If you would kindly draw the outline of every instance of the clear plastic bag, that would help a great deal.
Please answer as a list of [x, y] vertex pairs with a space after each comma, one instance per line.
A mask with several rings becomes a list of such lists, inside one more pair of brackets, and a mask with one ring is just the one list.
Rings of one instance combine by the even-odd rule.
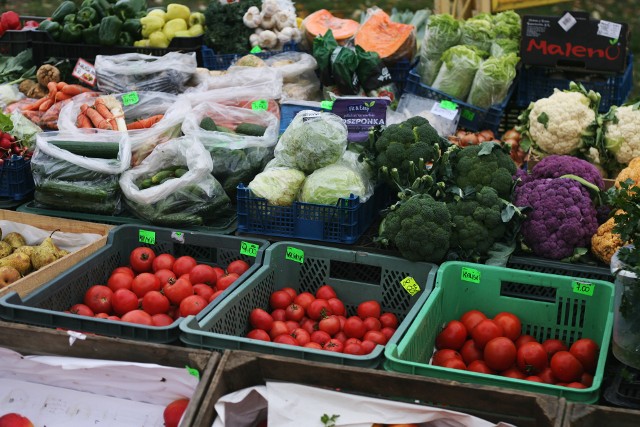
[[326, 205], [336, 205], [340, 198], [346, 199], [351, 195], [358, 196], [361, 202], [366, 202], [373, 193], [373, 186], [370, 180], [366, 178], [364, 174], [360, 173], [359, 168], [355, 168], [349, 160], [335, 163], [316, 170], [306, 178], [300, 191], [299, 200], [306, 203], [310, 203]]
[[[186, 100], [175, 95], [162, 92], [138, 92], [138, 103], [123, 106], [124, 116], [127, 124], [137, 120], [163, 114], [162, 119], [150, 128], [127, 131], [131, 140], [132, 152], [132, 166], [138, 165], [156, 146], [180, 135], [182, 123], [190, 106]], [[82, 94], [72, 98], [68, 104], [62, 108], [58, 120], [59, 130], [88, 135], [117, 133], [117, 131], [96, 129], [78, 128], [76, 122], [82, 104], [93, 105], [95, 101], [94, 97]], [[115, 98], [122, 103], [122, 94], [115, 94]]]
[[[201, 225], [225, 212], [231, 202], [219, 183], [211, 174], [213, 163], [204, 147], [195, 137], [185, 136], [159, 146], [138, 166], [123, 173], [119, 182], [127, 204], [135, 215], [154, 224], [172, 226]], [[144, 180], [152, 180], [157, 183], [146, 187]], [[183, 174], [178, 177], [177, 169], [182, 169]], [[172, 171], [173, 176], [168, 172]]]
[[481, 64], [475, 75], [467, 101], [470, 104], [485, 109], [504, 100], [512, 83], [516, 76], [516, 65], [520, 59], [513, 53], [505, 56], [489, 58]]
[[418, 71], [424, 84], [431, 86], [437, 75], [442, 63], [440, 59], [442, 55], [448, 48], [458, 44], [461, 36], [461, 25], [459, 21], [447, 14], [430, 15], [420, 49], [420, 62], [418, 67]]
[[249, 183], [248, 187], [252, 192], [255, 197], [264, 198], [270, 205], [281, 206], [291, 206], [296, 199], [305, 179], [305, 174], [295, 169], [284, 167], [271, 167], [256, 175], [253, 180]]
[[283, 79], [282, 73], [275, 68], [269, 67], [231, 67], [223, 74], [215, 76], [211, 75], [199, 78], [201, 82], [198, 86], [185, 90], [185, 96], [195, 105], [201, 102], [212, 101], [216, 102], [223, 99], [280, 99], [282, 92]]
[[283, 77], [283, 83], [281, 101], [290, 100], [320, 100], [320, 81], [315, 72], [317, 65], [316, 59], [311, 55], [300, 52], [284, 52], [269, 58], [265, 61], [268, 66], [282, 73]]
[[443, 62], [436, 78], [433, 84], [433, 88], [439, 90], [456, 99], [465, 100], [469, 93], [475, 75], [482, 62], [482, 57], [473, 49], [463, 45], [459, 45], [448, 49], [442, 56]]
[[99, 90], [108, 93], [120, 93], [132, 91], [154, 91], [172, 93], [182, 93], [186, 88], [186, 84], [196, 72], [197, 64], [195, 53], [184, 54], [177, 52], [170, 52], [161, 57], [134, 53], [107, 56], [103, 55], [96, 55], [95, 65]]

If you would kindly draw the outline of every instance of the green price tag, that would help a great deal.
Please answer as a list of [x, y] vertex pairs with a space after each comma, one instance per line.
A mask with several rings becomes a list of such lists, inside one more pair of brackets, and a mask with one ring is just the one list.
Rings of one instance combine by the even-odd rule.
[[257, 53], [261, 53], [262, 51], [262, 49], [258, 46], [254, 46], [250, 51], [250, 53], [254, 54]]
[[466, 267], [462, 268], [461, 276], [461, 280], [470, 282], [478, 284], [480, 283], [481, 273], [481, 272], [475, 269]]
[[445, 100], [444, 100], [440, 102], [440, 107], [447, 110], [456, 110], [457, 108], [457, 104], [451, 101]]
[[199, 380], [200, 379], [200, 375], [198, 370], [190, 367], [187, 365], [185, 365], [185, 367], [190, 375], [191, 375], [195, 377]]
[[325, 100], [326, 101], [321, 101], [321, 108], [327, 110], [332, 110], [334, 102], [335, 101], [331, 101]]
[[155, 232], [140, 229], [139, 232], [139, 242], [142, 243], [151, 244], [155, 244], [156, 239], [156, 235]]
[[401, 284], [410, 295], [412, 296], [416, 294], [421, 290], [418, 284], [413, 277], [409, 276], [407, 277], [401, 281]]
[[138, 103], [139, 99], [138, 95], [136, 91], [133, 91], [122, 95], [122, 102], [124, 106], [133, 105]]
[[240, 254], [242, 255], [246, 255], [252, 257], [256, 257], [259, 249], [259, 245], [257, 244], [253, 244], [248, 242], [242, 241], [241, 243], [241, 247]]
[[472, 121], [475, 117], [475, 113], [469, 110], [463, 110], [461, 114], [462, 117], [470, 121]]
[[260, 111], [264, 111], [268, 109], [268, 104], [267, 100], [256, 100], [258, 101], [253, 101], [251, 105], [252, 109], [253, 110]]
[[301, 250], [296, 248], [291, 247], [287, 247], [285, 259], [288, 260], [294, 261], [300, 263], [304, 263], [304, 251]]
[[573, 281], [572, 284], [573, 292], [575, 293], [584, 295], [589, 296], [593, 296], [595, 288], [595, 285], [590, 283], [575, 281]]

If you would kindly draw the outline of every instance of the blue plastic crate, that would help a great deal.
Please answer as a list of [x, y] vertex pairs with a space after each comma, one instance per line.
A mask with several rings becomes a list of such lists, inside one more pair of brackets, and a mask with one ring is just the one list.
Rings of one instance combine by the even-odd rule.
[[285, 101], [280, 106], [280, 134], [282, 134], [300, 111], [306, 110], [321, 111], [332, 111], [327, 109], [322, 108], [320, 102], [308, 101]]
[[12, 158], [4, 160], [4, 164], [0, 168], [0, 197], [10, 198], [14, 200], [22, 200], [31, 195], [35, 187], [30, 167], [30, 160], [26, 160], [21, 156], [13, 156]]
[[436, 100], [447, 100], [455, 102], [459, 107], [461, 111], [460, 121], [458, 126], [472, 131], [478, 131], [488, 129], [497, 134], [499, 130], [501, 119], [514, 92], [518, 77], [513, 82], [505, 98], [501, 103], [495, 104], [488, 109], [483, 109], [452, 97], [443, 92], [430, 87], [422, 83], [419, 75], [415, 68], [410, 70], [405, 88], [405, 91], [425, 98]]
[[[600, 112], [607, 112], [612, 105], [620, 105], [625, 102], [632, 89], [633, 83], [633, 55], [629, 55], [627, 68], [624, 73], [618, 75], [575, 73], [569, 75], [574, 81], [582, 83], [587, 90], [593, 90], [601, 94]], [[517, 90], [516, 105], [520, 107], [527, 107], [530, 103], [552, 95], [555, 88], [562, 90], [568, 89], [571, 81], [555, 69], [551, 68], [533, 67], [522, 67], [520, 83]]]
[[359, 202], [359, 197], [352, 195], [348, 198], [340, 199], [336, 205], [323, 205], [299, 202], [294, 202], [292, 206], [274, 206], [269, 204], [266, 199], [255, 197], [248, 188], [240, 184], [237, 191], [238, 232], [331, 242], [347, 244], [354, 244], [368, 228], [376, 217], [380, 209], [384, 208], [387, 200], [388, 190], [386, 186], [378, 186], [372, 196], [364, 203]]
[[[208, 69], [213, 70], [226, 70], [236, 61], [246, 54], [217, 54], [210, 48], [204, 45], [201, 48], [202, 52], [203, 66]], [[300, 51], [300, 46], [295, 43], [288, 43], [283, 46], [283, 50], [279, 51], [265, 51], [253, 54], [263, 59], [266, 59], [277, 54], [288, 51]]]
[[387, 66], [388, 70], [391, 75], [393, 83], [395, 84], [398, 91], [398, 98], [401, 96], [405, 88], [408, 76], [411, 69], [416, 65], [415, 62], [412, 62], [407, 59], [403, 59], [393, 64]]

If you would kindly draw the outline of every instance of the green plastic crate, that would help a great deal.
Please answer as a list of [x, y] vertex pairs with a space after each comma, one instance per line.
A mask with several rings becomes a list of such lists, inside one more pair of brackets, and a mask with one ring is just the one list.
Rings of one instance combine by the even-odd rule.
[[[445, 262], [438, 270], [435, 288], [406, 333], [398, 343], [386, 346], [384, 366], [386, 370], [466, 382], [511, 388], [560, 396], [572, 401], [591, 403], [598, 400], [613, 324], [613, 309], [614, 287], [610, 282], [591, 280], [477, 264], [458, 262]], [[436, 336], [446, 322], [460, 318], [467, 310], [478, 309], [490, 317], [506, 310], [518, 316], [522, 323], [522, 333], [531, 335], [540, 341], [551, 338], [561, 339], [566, 343], [571, 343], [581, 338], [592, 338], [600, 347], [599, 360], [592, 387], [584, 389], [577, 389], [441, 367], [429, 364], [435, 345]], [[592, 284], [583, 288], [593, 288], [593, 295], [574, 292], [575, 282]]]
[[[128, 265], [130, 252], [138, 246], [150, 246], [158, 253], [170, 253], [177, 257], [187, 255], [194, 257], [198, 262], [225, 267], [234, 259], [243, 259], [252, 266], [217, 298], [207, 306], [212, 307], [218, 304], [257, 270], [261, 264], [265, 249], [270, 244], [266, 240], [204, 233], [148, 226], [130, 225], [122, 225], [111, 230], [108, 236], [106, 245], [84, 260], [22, 299], [16, 292], [9, 292], [0, 299], [0, 318], [14, 322], [93, 333], [101, 335], [158, 343], [168, 343], [179, 342], [179, 323], [185, 319], [178, 319], [168, 326], [157, 327], [83, 316], [63, 312], [74, 304], [82, 302], [86, 290], [94, 284], [105, 284], [112, 271], [117, 267]], [[255, 257], [240, 254], [243, 242], [260, 245]]]
[[[374, 299], [380, 302], [383, 311], [388, 311], [397, 315], [400, 323], [396, 332], [388, 342], [397, 342], [413, 319], [433, 288], [437, 268], [435, 264], [415, 262], [388, 256], [319, 246], [294, 242], [282, 242], [271, 245], [266, 251], [263, 266], [227, 298], [199, 318], [188, 316], [180, 325], [181, 332], [180, 339], [188, 346], [217, 350], [238, 349], [298, 358], [315, 361], [365, 367], [377, 367], [383, 360], [383, 346], [378, 346], [368, 355], [352, 355], [287, 345], [245, 338], [250, 329], [249, 318], [251, 310], [258, 307], [269, 311], [269, 296], [274, 291], [288, 286], [293, 287], [298, 293], [306, 291], [313, 293], [324, 284], [330, 284], [347, 308], [347, 317], [355, 314], [357, 306], [361, 302]], [[419, 286], [420, 291], [411, 296], [400, 282], [411, 276]], [[285, 259], [291, 248], [301, 250], [304, 254], [303, 263]]]

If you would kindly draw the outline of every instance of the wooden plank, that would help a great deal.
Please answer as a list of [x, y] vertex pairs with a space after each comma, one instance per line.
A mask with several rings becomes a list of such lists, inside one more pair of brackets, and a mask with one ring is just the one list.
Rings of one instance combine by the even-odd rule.
[[514, 9], [521, 9], [542, 6], [560, 3], [565, 3], [571, 0], [491, 0], [491, 11], [496, 12]]
[[608, 425], [619, 427], [637, 427], [640, 423], [640, 411], [629, 409], [608, 407], [596, 405], [590, 405], [575, 403], [569, 403], [567, 406], [563, 427], [598, 427]]
[[221, 396], [240, 389], [265, 383], [265, 379], [293, 382], [312, 386], [338, 388], [375, 397], [420, 400], [429, 404], [463, 412], [494, 422], [508, 422], [521, 427], [560, 427], [565, 407], [565, 400], [554, 396], [503, 389], [496, 387], [468, 384], [392, 372], [314, 362], [277, 356], [239, 351], [227, 351], [222, 358], [211, 385], [204, 398], [195, 425], [211, 425], [216, 416], [214, 406]]

